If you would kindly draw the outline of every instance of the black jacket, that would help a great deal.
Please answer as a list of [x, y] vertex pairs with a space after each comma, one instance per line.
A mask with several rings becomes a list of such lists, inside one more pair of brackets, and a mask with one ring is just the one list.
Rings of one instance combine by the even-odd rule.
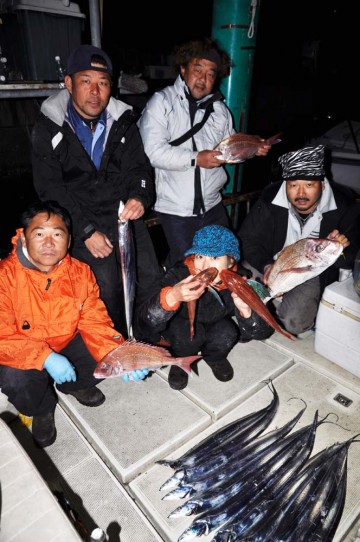
[[[285, 208], [272, 203], [283, 181], [280, 181], [269, 185], [264, 189], [256, 203], [252, 207], [249, 213], [245, 218], [239, 230], [242, 260], [246, 260], [256, 269], [262, 273], [266, 265], [273, 263], [273, 257], [283, 248], [287, 234], [288, 216], [289, 211]], [[330, 183], [338, 209], [325, 212], [320, 225], [320, 238], [326, 238], [329, 233], [335, 229], [347, 236], [350, 242], [350, 246], [344, 249], [343, 253], [333, 265], [320, 275], [322, 288], [338, 279], [339, 268], [350, 269], [354, 266], [355, 257], [360, 245], [360, 204], [356, 202], [354, 193], [348, 188], [338, 184]]]
[[[204, 324], [212, 324], [226, 318], [236, 317], [239, 328], [241, 342], [245, 342], [253, 339], [262, 340], [267, 338], [273, 333], [273, 329], [259, 316], [253, 310], [250, 318], [242, 318], [235, 306], [229, 290], [222, 290], [218, 292], [223, 303], [223, 307], [211, 291], [206, 290], [203, 294], [197, 301], [197, 305], [195, 319], [195, 333], [196, 331], [196, 323], [200, 322]], [[177, 319], [182, 319], [189, 320], [188, 313], [187, 304], [183, 302], [177, 311], [169, 311], [163, 308], [160, 303], [160, 292], [156, 292], [153, 297], [140, 306], [138, 316], [140, 325], [161, 333], [165, 330], [170, 320]], [[182, 262], [180, 262], [168, 270], [162, 280], [161, 287], [172, 286], [189, 276], [189, 268]]]
[[68, 90], [61, 90], [58, 94], [47, 99], [42, 105], [40, 116], [35, 125], [32, 134], [32, 160], [34, 185], [40, 200], [54, 199], [71, 213], [73, 237], [78, 240], [86, 238], [91, 231], [97, 230], [113, 238], [116, 231], [119, 203], [121, 199], [125, 203], [130, 198], [136, 198], [147, 208], [151, 206], [154, 200], [154, 183], [150, 163], [144, 151], [142, 141], [136, 123], [136, 117], [130, 106], [111, 98], [107, 108], [107, 127], [108, 135], [100, 167], [98, 171], [70, 126], [65, 120], [66, 109], [69, 98]]

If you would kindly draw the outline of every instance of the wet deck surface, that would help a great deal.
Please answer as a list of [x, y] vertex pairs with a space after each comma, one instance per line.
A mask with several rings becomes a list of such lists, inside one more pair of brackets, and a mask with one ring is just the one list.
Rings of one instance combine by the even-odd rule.
[[[93, 409], [82, 406], [73, 397], [61, 395], [56, 414], [58, 438], [51, 447], [41, 450], [34, 447], [29, 429], [21, 424], [15, 412], [3, 396], [0, 411], [53, 491], [62, 491], [73, 505], [82, 521], [90, 529], [99, 526], [107, 532], [110, 542], [151, 542], [156, 541], [175, 542], [195, 517], [168, 519], [168, 514], [185, 501], [164, 501], [160, 486], [174, 473], [171, 468], [155, 464], [158, 459], [178, 457], [208, 435], [229, 422], [268, 405], [273, 397], [265, 381], [271, 378], [280, 397], [279, 408], [271, 425], [266, 431], [283, 425], [303, 407], [302, 399], [308, 407], [295, 428], [311, 423], [317, 408], [321, 417], [331, 412], [338, 416], [338, 425], [326, 424], [318, 429], [312, 455], [335, 442], [346, 440], [360, 431], [360, 379], [314, 352], [314, 333], [309, 332], [295, 343], [276, 333], [269, 340], [236, 345], [229, 357], [235, 371], [234, 379], [226, 384], [217, 381], [206, 364], [200, 360], [197, 367], [199, 375], [194, 374], [185, 390], [178, 392], [171, 389], [167, 382], [167, 368], [158, 371], [144, 382], [126, 384], [120, 379], [109, 379], [98, 384], [108, 398], [103, 405]], [[360, 514], [360, 465], [358, 444], [354, 443], [349, 450], [347, 497], [341, 521], [334, 538], [334, 542], [353, 542], [356, 538], [357, 525]], [[350, 406], [346, 407], [334, 399], [339, 394], [351, 400]], [[215, 532], [195, 540], [210, 542]]]

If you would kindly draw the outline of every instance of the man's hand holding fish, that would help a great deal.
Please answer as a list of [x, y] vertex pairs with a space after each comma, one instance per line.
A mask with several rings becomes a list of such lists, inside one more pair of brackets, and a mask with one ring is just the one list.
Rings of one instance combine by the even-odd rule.
[[338, 241], [345, 248], [349, 246], [350, 246], [350, 242], [346, 236], [346, 235], [340, 233], [339, 230], [335, 229], [327, 236], [327, 239]]

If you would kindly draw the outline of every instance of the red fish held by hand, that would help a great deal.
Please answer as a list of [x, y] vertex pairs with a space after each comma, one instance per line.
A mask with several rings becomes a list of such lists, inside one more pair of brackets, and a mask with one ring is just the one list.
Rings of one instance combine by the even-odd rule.
[[295, 337], [281, 328], [259, 296], [247, 282], [245, 278], [229, 270], [220, 270], [220, 276], [221, 280], [230, 291], [236, 293], [244, 302], [262, 318], [276, 331], [290, 339], [295, 341]]
[[222, 153], [217, 158], [228, 163], [237, 163], [254, 157], [261, 147], [265, 145], [269, 145], [271, 146], [281, 141], [279, 138], [282, 134], [282, 131], [265, 140], [260, 137], [260, 136], [241, 133], [237, 133], [222, 140], [214, 149]]
[[198, 355], [183, 357], [173, 357], [167, 349], [162, 347], [149, 344], [133, 339], [128, 339], [104, 356], [97, 365], [93, 374], [95, 378], [103, 379], [113, 377], [117, 377], [137, 369], [147, 368], [153, 371], [164, 366], [176, 365], [182, 368], [187, 374], [191, 374], [191, 364], [202, 357]]
[[[218, 274], [218, 270], [214, 267], [210, 267], [200, 272], [194, 276], [191, 282], [195, 281], [199, 281], [203, 284], [210, 285], [214, 280]], [[194, 324], [196, 309], [197, 300], [187, 301], [188, 312], [190, 324], [190, 336], [192, 340], [194, 333]], [[193, 289], [196, 289], [200, 286], [198, 286]]]

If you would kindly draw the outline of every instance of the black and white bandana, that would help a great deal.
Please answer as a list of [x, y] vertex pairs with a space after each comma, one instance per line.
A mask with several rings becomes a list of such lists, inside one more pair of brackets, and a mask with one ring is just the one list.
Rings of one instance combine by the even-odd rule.
[[278, 160], [282, 167], [282, 176], [283, 180], [324, 180], [325, 173], [324, 164], [324, 145], [320, 145], [315, 147], [306, 147], [297, 151], [287, 153], [279, 157]]

